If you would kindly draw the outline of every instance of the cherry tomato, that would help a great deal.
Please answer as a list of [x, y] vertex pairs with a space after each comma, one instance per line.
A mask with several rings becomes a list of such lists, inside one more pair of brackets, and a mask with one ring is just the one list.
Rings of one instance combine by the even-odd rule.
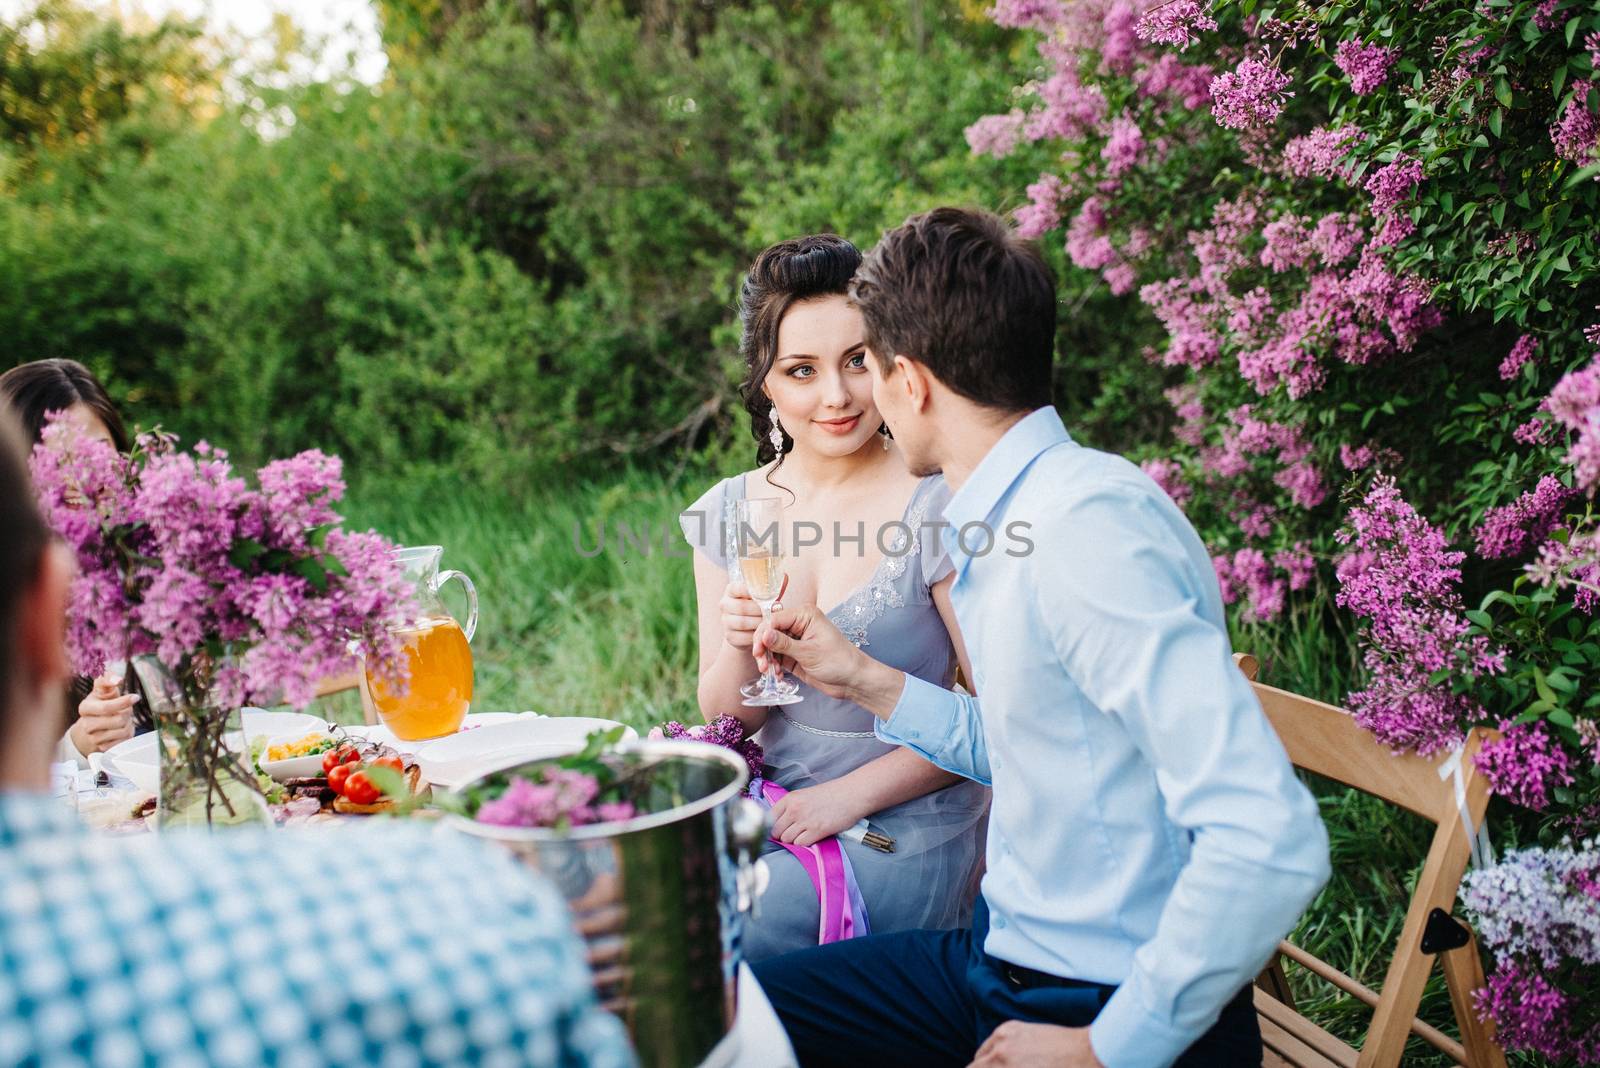
[[364, 805], [374, 804], [383, 796], [377, 785], [373, 783], [363, 770], [357, 770], [349, 775], [344, 784], [344, 797], [353, 804]]
[[359, 759], [359, 753], [354, 747], [344, 746], [324, 753], [322, 765], [324, 772], [330, 772], [335, 766], [355, 762]]
[[404, 774], [404, 764], [402, 759], [397, 756], [383, 756], [371, 761], [372, 765], [389, 768], [398, 773]]
[[337, 764], [327, 771], [328, 786], [334, 791], [336, 795], [343, 796], [346, 783], [350, 775], [359, 766], [352, 764]]

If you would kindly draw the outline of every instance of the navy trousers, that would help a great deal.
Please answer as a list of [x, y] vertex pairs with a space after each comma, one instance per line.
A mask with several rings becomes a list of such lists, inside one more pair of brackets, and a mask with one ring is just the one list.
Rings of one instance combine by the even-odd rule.
[[[1010, 1019], [1079, 1027], [1090, 1025], [1116, 988], [1102, 984], [1045, 977], [1014, 967], [983, 952], [988, 912], [980, 897], [970, 930], [904, 931], [849, 940], [790, 953], [753, 965], [753, 970], [785, 1026], [802, 1066], [966, 1066], [996, 1026]], [[1216, 1025], [1177, 1061], [1178, 1068], [1258, 1068], [1262, 1062], [1262, 1046], [1249, 986], [1224, 1009]]]

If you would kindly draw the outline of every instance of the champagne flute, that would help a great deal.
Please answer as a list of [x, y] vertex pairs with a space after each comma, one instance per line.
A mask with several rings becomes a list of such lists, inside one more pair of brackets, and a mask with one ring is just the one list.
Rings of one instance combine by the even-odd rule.
[[[781, 536], [783, 513], [779, 498], [747, 498], [737, 502], [735, 512], [738, 557], [741, 574], [750, 595], [760, 606], [764, 623], [770, 624], [775, 603], [783, 585], [784, 546]], [[740, 688], [746, 706], [774, 706], [799, 702], [798, 684], [791, 676], [779, 674], [775, 660], [769, 657], [767, 670], [757, 679]]]

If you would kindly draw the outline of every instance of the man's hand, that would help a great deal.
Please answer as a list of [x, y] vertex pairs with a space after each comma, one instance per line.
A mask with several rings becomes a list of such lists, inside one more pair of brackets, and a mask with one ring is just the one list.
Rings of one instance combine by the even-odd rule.
[[809, 846], [852, 826], [864, 815], [859, 809], [859, 803], [837, 779], [814, 786], [790, 791], [772, 807], [773, 825], [771, 837], [780, 842]]
[[1003, 1023], [994, 1031], [979, 1050], [970, 1068], [1103, 1068], [1091, 1047], [1088, 1028], [1073, 1028], [1011, 1020]]
[[759, 666], [765, 671], [769, 651], [778, 654], [777, 661], [781, 669], [790, 671], [803, 681], [828, 696], [849, 699], [848, 690], [868, 660], [814, 604], [785, 609], [774, 612], [770, 626], [764, 624], [757, 629], [753, 649]]
[[73, 744], [84, 756], [109, 749], [133, 735], [132, 708], [140, 699], [138, 694], [120, 695], [120, 679], [108, 675], [96, 679], [91, 693], [83, 699], [78, 708], [79, 718], [70, 729]]

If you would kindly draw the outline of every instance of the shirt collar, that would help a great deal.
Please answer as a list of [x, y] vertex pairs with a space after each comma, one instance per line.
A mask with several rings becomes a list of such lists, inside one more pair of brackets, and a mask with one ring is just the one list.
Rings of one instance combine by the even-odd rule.
[[945, 518], [950, 525], [942, 531], [944, 543], [958, 574], [963, 572], [970, 558], [961, 545], [960, 530], [968, 524], [988, 521], [1000, 501], [1037, 457], [1048, 449], [1062, 443], [1071, 443], [1071, 439], [1055, 407], [1047, 406], [1033, 411], [1013, 425], [985, 455], [962, 486], [953, 494], [944, 511]]

